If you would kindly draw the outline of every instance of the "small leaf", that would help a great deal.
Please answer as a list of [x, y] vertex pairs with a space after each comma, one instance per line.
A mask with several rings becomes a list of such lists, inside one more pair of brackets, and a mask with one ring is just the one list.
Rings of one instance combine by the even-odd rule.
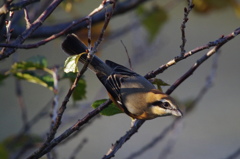
[[157, 87], [161, 92], [162, 90], [161, 86], [169, 86], [169, 84], [160, 79], [156, 78], [154, 78], [154, 81], [153, 79], [152, 83], [157, 85]]
[[[102, 115], [107, 116], [111, 116], [116, 114], [123, 113], [123, 112], [119, 107], [112, 103], [113, 104], [111, 104], [106, 108], [99, 113]], [[97, 108], [98, 107], [105, 102], [106, 102], [107, 99], [103, 99], [95, 101], [92, 105], [93, 108]]]
[[47, 61], [45, 57], [41, 56], [35, 56], [30, 58], [25, 61], [18, 62], [13, 64], [11, 70], [9, 71], [14, 72], [24, 71], [29, 70], [27, 71], [34, 70], [38, 70], [36, 69], [45, 70], [43, 69], [47, 68]]
[[49, 88], [51, 90], [53, 90], [53, 77], [50, 75], [45, 75], [39, 76], [37, 75], [33, 72], [16, 72], [14, 75], [20, 79], [27, 80], [29, 82], [41, 85], [42, 86]]
[[54, 72], [51, 69], [47, 68], [47, 61], [45, 57], [41, 56], [35, 56], [30, 58], [26, 61], [24, 61], [18, 62], [13, 64], [10, 71], [13, 75], [20, 79], [26, 80], [26, 81], [38, 84], [48, 88], [51, 90], [53, 90], [53, 78], [52, 76]]
[[149, 42], [152, 42], [155, 38], [158, 32], [165, 22], [166, 22], [167, 18], [167, 14], [165, 10], [159, 6], [157, 5], [152, 5], [154, 6], [150, 9], [147, 9], [143, 6], [138, 7], [137, 12], [137, 13], [142, 20], [141, 19], [142, 24], [146, 30], [147, 30], [149, 34], [149, 39], [148, 37]]
[[77, 68], [78, 61], [80, 57], [82, 54], [78, 54], [78, 55], [71, 56], [66, 59], [64, 66], [64, 72], [68, 73], [71, 72], [75, 72], [73, 73], [79, 72], [78, 67]]

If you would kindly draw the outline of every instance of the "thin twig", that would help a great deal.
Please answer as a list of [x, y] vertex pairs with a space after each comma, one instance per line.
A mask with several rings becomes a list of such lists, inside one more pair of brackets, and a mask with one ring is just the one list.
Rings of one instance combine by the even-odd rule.
[[150, 142], [144, 146], [136, 152], [135, 152], [128, 157], [127, 158], [127, 159], [131, 159], [136, 158], [138, 157], [149, 149], [150, 149], [156, 145], [158, 143], [164, 139], [165, 137], [169, 132], [170, 131], [174, 128], [177, 123], [181, 121], [182, 118], [175, 118], [175, 120], [162, 131], [160, 135], [159, 133], [159, 136], [156, 137]]
[[[12, 36], [17, 38], [10, 44], [0, 44], [0, 47], [7, 47], [9, 48], [5, 51], [1, 51], [0, 54], [0, 60], [7, 58], [9, 56], [14, 53], [16, 49], [29, 49], [38, 47], [47, 43], [48, 42], [57, 38], [60, 36], [70, 32], [73, 32], [87, 26], [87, 23], [82, 23], [88, 20], [89, 15], [93, 15], [92, 13], [98, 13], [94, 18], [92, 22], [94, 24], [101, 21], [105, 19], [105, 17], [104, 13], [99, 12], [99, 13], [95, 11], [88, 15], [88, 16], [73, 21], [52, 26], [47, 26], [47, 28], [43, 28], [42, 24], [45, 20], [52, 12], [58, 5], [63, 0], [54, 0], [41, 15], [31, 24], [30, 28], [27, 29], [19, 27], [14, 31]], [[117, 3], [116, 8], [114, 14], [115, 15], [121, 14], [131, 10], [137, 6], [148, 1], [149, 0], [132, 0], [130, 6], [128, 1], [125, 1]], [[40, 36], [43, 37], [47, 37], [47, 38], [36, 43], [23, 45], [21, 44], [28, 38], [35, 38]], [[115, 1], [107, 0], [105, 4], [110, 4], [114, 2]], [[43, 29], [36, 29], [40, 27], [40, 25]]]
[[[28, 29], [27, 29], [17, 38], [15, 40], [12, 44], [17, 45], [22, 44], [36, 29], [40, 27], [43, 23], [51, 14], [55, 9], [63, 0], [54, 0], [46, 9], [31, 25]], [[7, 57], [14, 53], [16, 48], [8, 48], [6, 49], [0, 53], [0, 59], [6, 58]]]
[[133, 127], [123, 136], [117, 141], [112, 146], [106, 154], [102, 159], [109, 159], [115, 156], [115, 153], [121, 148], [124, 143], [130, 139], [132, 135], [134, 135], [145, 121], [146, 120], [136, 120]]
[[26, 27], [27, 29], [30, 28], [31, 24], [28, 12], [27, 8], [22, 9], [24, 10], [24, 18], [26, 23]]
[[186, 39], [185, 32], [186, 24], [188, 20], [188, 16], [194, 6], [192, 2], [192, 0], [188, 0], [188, 8], [185, 7], [184, 10], [184, 16], [183, 21], [180, 28], [181, 28], [181, 31], [182, 35], [181, 33], [182, 44], [180, 45], [181, 51], [181, 55], [179, 56], [183, 57], [185, 52], [186, 52], [185, 49], [185, 45], [187, 40]]
[[112, 103], [111, 100], [107, 100], [106, 102], [102, 104], [97, 108], [89, 113], [83, 118], [80, 120], [75, 124], [73, 126], [66, 130], [60, 135], [53, 140], [47, 145], [43, 148], [45, 149], [41, 151], [42, 152], [32, 154], [28, 159], [36, 159], [41, 157], [52, 150], [54, 147], [78, 130], [89, 121], [104, 109], [110, 104]]
[[213, 48], [209, 51], [203, 56], [198, 60], [196, 62], [186, 73], [182, 76], [172, 85], [171, 86], [166, 92], [166, 94], [170, 94], [183, 82], [190, 76], [194, 73], [197, 68], [210, 57], [218, 51], [221, 47], [222, 45], [223, 47], [224, 43], [222, 43], [218, 45]]
[[7, 3], [4, 4], [0, 9], [0, 16], [3, 16], [1, 15], [6, 14], [10, 11], [20, 10], [20, 9], [24, 8], [29, 5], [36, 2], [41, 1], [39, 0], [26, 0], [15, 3], [12, 3], [13, 0], [8, 0]]
[[53, 92], [54, 94], [52, 106], [52, 110], [50, 115], [51, 117], [51, 123], [50, 130], [53, 129], [54, 125], [55, 125], [58, 114], [59, 100], [58, 91], [59, 93], [58, 88], [58, 68], [56, 67], [54, 68], [53, 69], [53, 74], [52, 72], [53, 82]]
[[115, 0], [110, 1], [110, 0], [106, 0], [111, 2], [112, 6], [112, 10], [110, 12], [106, 12], [105, 15], [105, 22], [103, 26], [100, 34], [98, 39], [95, 43], [94, 46], [90, 52], [91, 54], [95, 54], [93, 53], [97, 52], [97, 50], [99, 46], [103, 39], [104, 34], [111, 18], [113, 14], [115, 7], [116, 4], [114, 3], [116, 3]]
[[89, 15], [88, 23], [89, 23], [87, 27], [88, 29], [88, 50], [90, 50], [92, 48], [91, 43], [92, 43], [91, 36], [92, 23], [92, 19]]
[[203, 46], [198, 47], [192, 50], [185, 53], [183, 57], [179, 56], [176, 57], [165, 64], [161, 66], [157, 69], [146, 74], [145, 77], [146, 78], [148, 79], [156, 77], [159, 74], [163, 72], [170, 67], [174, 65], [178, 62], [194, 54], [203, 50], [208, 49], [211, 47], [213, 47], [227, 42], [232, 39], [236, 36], [240, 34], [240, 28], [237, 28], [235, 31], [228, 35], [222, 37]]
[[11, 27], [13, 26], [11, 26], [14, 13], [15, 12], [11, 11], [9, 13], [9, 19], [10, 20], [6, 21], [6, 43], [9, 43], [10, 41], [11, 35], [12, 33], [12, 31]]
[[121, 39], [121, 42], [124, 47], [125, 51], [127, 55], [129, 65], [131, 70], [133, 70], [133, 69], [130, 56], [129, 55], [128, 51], [125, 45]]
[[62, 103], [61, 107], [59, 108], [57, 117], [55, 122], [51, 129], [46, 141], [44, 143], [35, 153], [28, 158], [39, 158], [35, 156], [38, 156], [45, 149], [54, 138], [55, 135], [61, 123], [61, 121], [64, 111], [65, 113], [66, 106], [73, 92], [76, 87], [78, 82], [83, 75], [84, 73], [87, 69], [91, 56], [84, 65], [80, 72], [77, 75], [77, 76], [74, 81], [66, 96], [65, 97], [64, 101]]
[[94, 121], [95, 120], [100, 119], [98, 118], [102, 116], [98, 114], [94, 117], [94, 118], [89, 121], [88, 121], [87, 125], [84, 125], [84, 127], [79, 127], [79, 129], [73, 134], [60, 143], [62, 145], [63, 145], [70, 141], [80, 134], [81, 134], [82, 130], [86, 129], [87, 127], [91, 126], [91, 125]]

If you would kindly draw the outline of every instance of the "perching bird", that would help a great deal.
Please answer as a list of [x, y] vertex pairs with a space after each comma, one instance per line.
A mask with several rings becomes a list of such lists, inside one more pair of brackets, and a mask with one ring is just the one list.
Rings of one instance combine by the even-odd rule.
[[[101, 82], [107, 90], [110, 98], [118, 107], [128, 115], [134, 119], [142, 119], [146, 120], [151, 119], [158, 117], [170, 115], [178, 116], [182, 116], [182, 114], [173, 98], [157, 89], [155, 87], [152, 83], [142, 76], [123, 66], [108, 60], [107, 59], [105, 63], [97, 57], [94, 56], [89, 64], [89, 68], [94, 71]], [[85, 52], [88, 48], [79, 40], [75, 34], [69, 34], [63, 42], [62, 45], [63, 50], [70, 55], [76, 55]], [[82, 54], [79, 61], [83, 63], [86, 62], [87, 54]]]

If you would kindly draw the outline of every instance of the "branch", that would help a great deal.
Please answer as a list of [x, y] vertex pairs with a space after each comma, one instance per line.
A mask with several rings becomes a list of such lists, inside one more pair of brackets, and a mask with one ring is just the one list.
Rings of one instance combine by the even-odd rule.
[[185, 7], [184, 10], [184, 16], [183, 21], [181, 25], [182, 40], [182, 44], [180, 45], [181, 51], [181, 55], [183, 58], [185, 51], [186, 53], [185, 49], [185, 45], [187, 40], [186, 41], [185, 32], [186, 24], [188, 20], [188, 16], [190, 12], [193, 8], [194, 6], [192, 2], [192, 0], [188, 0], [188, 8]]
[[136, 120], [133, 127], [128, 131], [127, 132], [126, 134], [117, 141], [116, 141], [114, 145], [112, 145], [112, 146], [107, 153], [102, 159], [109, 159], [113, 157], [114, 157], [115, 153], [121, 148], [124, 143], [130, 139], [132, 135], [134, 135], [145, 121], [146, 120]]
[[181, 77], [172, 85], [171, 86], [166, 92], [166, 94], [170, 94], [183, 82], [190, 76], [194, 73], [197, 68], [210, 57], [218, 51], [227, 41], [224, 41], [213, 48], [198, 60], [196, 62], [185, 74]]
[[[206, 46], [200, 47], [193, 50], [184, 54], [184, 58], [186, 58], [191, 55], [202, 50], [210, 47], [211, 46], [216, 46], [205, 55], [200, 59], [197, 62], [191, 69], [178, 80], [166, 91], [166, 94], [170, 95], [177, 87], [178, 86], [187, 78], [205, 61], [213, 54], [218, 50], [226, 43], [230, 40], [232, 39], [239, 34], [240, 34], [240, 28], [238, 28], [232, 33], [213, 42], [209, 42]], [[107, 154], [102, 158], [104, 159], [108, 159], [114, 157], [115, 153], [121, 148], [124, 143], [130, 139], [133, 134], [135, 134], [145, 121], [143, 120], [137, 120], [137, 124], [130, 129], [126, 134], [117, 141], [115, 143], [109, 150]], [[158, 73], [159, 70], [163, 72], [165, 70], [169, 67], [181, 60], [183, 59], [180, 56], [170, 61], [158, 70], [154, 72], [154, 71], [150, 73], [145, 76], [147, 78], [149, 78], [153, 76], [155, 77], [159, 72]]]
[[[112, 12], [105, 15], [107, 15], [105, 23], [102, 29], [102, 31], [95, 45], [88, 55], [86, 62], [85, 62], [83, 67], [79, 73], [78, 74], [72, 86], [69, 90], [58, 112], [57, 117], [54, 121], [53, 125], [51, 128], [50, 133], [47, 139], [44, 143], [39, 149], [38, 151], [34, 153], [35, 154], [29, 157], [32, 158], [40, 158], [36, 156], [40, 156], [40, 157], [48, 152], [54, 147], [57, 145], [55, 144], [60, 142], [71, 134], [71, 133], [68, 132], [65, 138], [61, 139], [61, 137], [58, 142], [56, 141], [54, 141], [53, 146], [48, 148], [48, 147], [53, 139], [61, 123], [61, 120], [67, 104], [73, 92], [76, 87], [79, 80], [85, 72], [86, 71], [91, 60], [93, 56], [92, 55], [97, 48], [101, 41], [105, 31], [107, 27], [110, 20], [112, 14], [115, 7], [115, 1], [110, 1], [113, 3]], [[102, 6], [102, 5], [105, 6], [105, 4], [109, 2], [108, 0], [103, 0], [102, 3], [99, 7], [92, 12], [91, 11], [90, 15], [94, 14], [99, 11], [99, 8], [103, 9]], [[77, 129], [72, 129], [70, 130], [74, 130], [69, 132], [73, 132], [72, 133], [76, 130], [77, 130], [84, 124], [89, 120], [86, 119], [81, 122], [80, 126], [77, 126]], [[89, 35], [91, 32], [91, 30], [89, 30]], [[109, 100], [108, 103], [110, 102]]]
[[[24, 31], [21, 35], [19, 35], [17, 39], [16, 38], [12, 44], [17, 45], [21, 44], [38, 28], [39, 28], [48, 17], [62, 1], [63, 0], [54, 0], [40, 16], [31, 24], [29, 28]], [[6, 49], [2, 49], [5, 51], [0, 52], [0, 60], [1, 60], [9, 56], [15, 52], [16, 48], [8, 48]]]
[[66, 130], [60, 135], [53, 140], [40, 152], [35, 153], [28, 157], [28, 159], [34, 159], [42, 157], [44, 155], [49, 152], [57, 145], [71, 135], [75, 132], [77, 131], [84, 125], [88, 122], [100, 112], [108, 106], [111, 102], [112, 101], [108, 100], [107, 101], [91, 112], [83, 118], [80, 120], [75, 124], [73, 126]]
[[158, 143], [164, 139], [167, 134], [172, 130], [174, 129], [175, 125], [181, 121], [183, 119], [181, 118], [175, 118], [175, 120], [162, 131], [160, 135], [159, 133], [159, 136], [156, 137], [150, 142], [144, 146], [136, 152], [135, 152], [128, 157], [127, 158], [127, 159], [131, 159], [135, 158], [139, 156], [149, 149], [153, 147]]
[[[175, 127], [177, 125], [181, 122], [183, 118], [175, 118], [175, 120], [163, 130], [160, 135], [156, 137], [150, 142], [141, 148], [137, 151], [130, 155], [127, 159], [131, 159], [139, 157], [142, 154], [153, 147], [165, 138]], [[195, 99], [191, 102], [187, 108], [186, 108], [184, 117], [189, 114], [190, 108], [192, 108], [199, 103], [199, 102], [209, 89], [212, 84], [216, 73], [215, 74], [217, 67], [218, 57], [217, 55], [214, 59], [212, 67], [212, 71], [211, 72], [208, 76], [206, 80], [206, 82], [204, 86], [199, 92]], [[220, 54], [215, 54], [218, 55]]]
[[240, 34], [240, 28], [237, 28], [235, 31], [228, 35], [222, 37], [203, 46], [198, 47], [192, 50], [185, 53], [183, 57], [182, 56], [178, 56], [171, 60], [165, 64], [161, 66], [157, 69], [146, 74], [145, 77], [146, 78], [148, 79], [156, 77], [159, 74], [163, 72], [170, 67], [174, 65], [178, 62], [190, 56], [194, 55], [194, 54], [203, 50], [208, 49], [211, 47], [217, 46], [223, 44], [224, 44], [229, 41], [235, 37]]
[[[29, 49], [38, 47], [45, 44], [50, 41], [55, 39], [62, 35], [74, 32], [78, 30], [87, 26], [88, 24], [86, 21], [88, 20], [90, 15], [92, 20], [92, 24], [95, 24], [104, 20], [105, 18], [105, 13], [103, 12], [95, 12], [99, 10], [99, 9], [95, 9], [93, 13], [92, 11], [88, 16], [81, 18], [68, 22], [50, 26], [42, 26], [40, 29], [38, 25], [34, 30], [34, 33], [32, 30], [27, 37], [24, 36], [22, 41], [17, 41], [10, 44], [0, 44], [0, 47], [6, 47], [13, 48], [15, 49], [11, 49], [2, 55], [0, 53], [0, 60], [1, 60], [11, 55], [16, 50], [13, 50], [18, 48], [23, 49]], [[115, 8], [114, 13], [113, 15], [117, 15], [122, 14], [131, 10], [137, 6], [145, 2], [150, 1], [148, 0], [131, 0], [131, 4], [129, 1], [130, 0], [126, 0], [122, 2], [118, 2]], [[42, 38], [45, 37], [47, 38], [37, 43], [22, 45], [23, 42], [28, 38]], [[28, 32], [29, 29], [25, 30], [25, 28], [18, 26], [14, 28], [14, 32], [12, 33], [12, 37], [16, 37], [23, 32]], [[0, 33], [4, 34], [4, 31]], [[44, 14], [46, 13], [48, 12], [44, 12]]]
[[3, 16], [1, 15], [6, 14], [10, 11], [20, 10], [33, 3], [40, 1], [41, 0], [24, 0], [16, 3], [12, 3], [13, 0], [8, 0], [8, 1], [4, 3], [0, 9], [0, 16]]
[[56, 133], [61, 123], [61, 121], [64, 111], [65, 113], [66, 106], [73, 92], [76, 87], [78, 82], [83, 75], [86, 70], [87, 70], [89, 62], [90, 62], [90, 58], [88, 58], [86, 63], [84, 65], [80, 72], [78, 73], [76, 78], [68, 92], [66, 96], [65, 97], [64, 101], [63, 101], [61, 106], [58, 111], [57, 118], [56, 117], [54, 125], [51, 126], [51, 129], [46, 141], [43, 144], [35, 153], [34, 151], [34, 155], [33, 155], [28, 158], [40, 158], [35, 156], [37, 156], [42, 153], [45, 149], [50, 143], [53, 140]]

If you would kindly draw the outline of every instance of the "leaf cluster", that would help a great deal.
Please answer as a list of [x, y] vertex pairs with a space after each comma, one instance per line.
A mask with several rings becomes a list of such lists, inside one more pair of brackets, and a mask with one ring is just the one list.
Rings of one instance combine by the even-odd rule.
[[[22, 61], [13, 63], [10, 69], [5, 71], [0, 72], [0, 83], [1, 83], [9, 77], [12, 76], [18, 79], [19, 80], [23, 80], [32, 83], [34, 83], [47, 88], [51, 91], [54, 91], [54, 80], [61, 81], [65, 79], [67, 79], [70, 81], [70, 85], [74, 80], [76, 76], [76, 73], [71, 73], [73, 72], [67, 73], [62, 72], [62, 68], [57, 66], [53, 67], [48, 67], [47, 59], [43, 56], [35, 56], [30, 58], [25, 61]], [[86, 90], [86, 83], [84, 79], [83, 78], [79, 80], [76, 90], [72, 96], [74, 101], [81, 100], [85, 98]], [[61, 71], [56, 71], [54, 70], [58, 69]], [[58, 79], [53, 79], [56, 78]]]

